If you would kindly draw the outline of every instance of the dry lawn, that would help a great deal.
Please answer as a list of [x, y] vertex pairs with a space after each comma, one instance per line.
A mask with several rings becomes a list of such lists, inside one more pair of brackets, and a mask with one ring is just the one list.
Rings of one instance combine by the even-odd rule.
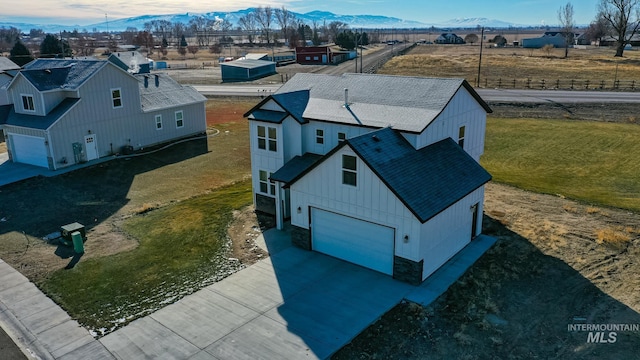
[[[497, 86], [497, 80], [502, 79], [502, 87], [511, 87], [513, 78], [517, 80], [519, 87], [523, 87], [527, 79], [531, 79], [531, 87], [540, 86], [540, 81], [544, 79], [548, 88], [554, 87], [556, 79], [562, 81], [561, 87], [566, 87], [572, 79], [579, 83], [589, 79], [592, 88], [604, 80], [607, 87], [611, 87], [614, 79], [621, 80], [621, 86], [629, 86], [631, 81], [636, 81], [636, 86], [640, 85], [640, 51], [626, 51], [624, 58], [614, 58], [614, 52], [608, 48], [571, 49], [568, 58], [563, 58], [564, 49], [554, 49], [550, 55], [539, 49], [507, 48], [483, 48], [481, 86], [485, 85], [486, 78], [490, 86]], [[476, 85], [480, 46], [464, 45], [459, 46], [437, 45], [424, 45], [416, 47], [406, 55], [397, 57], [389, 61], [379, 72], [385, 74], [442, 77], [464, 77], [472, 84]]]

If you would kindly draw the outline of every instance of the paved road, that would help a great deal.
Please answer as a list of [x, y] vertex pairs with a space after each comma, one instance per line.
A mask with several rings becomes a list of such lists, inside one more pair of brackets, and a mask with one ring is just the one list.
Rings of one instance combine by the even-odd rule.
[[[526, 103], [543, 103], [547, 102], [564, 103], [640, 103], [640, 92], [617, 92], [583, 91], [541, 90], [518, 90], [496, 89], [476, 89], [484, 101], [495, 102]], [[282, 85], [278, 84], [272, 85], [193, 85], [195, 89], [204, 95], [215, 96], [261, 96], [268, 95], [277, 90]]]

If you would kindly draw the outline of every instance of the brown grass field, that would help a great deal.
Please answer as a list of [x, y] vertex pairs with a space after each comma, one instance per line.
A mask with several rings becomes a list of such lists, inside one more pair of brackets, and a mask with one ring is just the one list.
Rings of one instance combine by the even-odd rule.
[[[604, 88], [612, 88], [614, 80], [619, 80], [621, 89], [630, 88], [634, 80], [636, 89], [640, 84], [640, 51], [630, 50], [625, 52], [623, 58], [614, 58], [612, 49], [591, 47], [583, 49], [570, 49], [568, 58], [564, 58], [564, 49], [554, 49], [549, 53], [539, 49], [507, 48], [483, 47], [480, 77], [480, 86], [498, 87], [499, 78], [503, 87], [513, 87], [514, 78], [518, 88], [526, 87], [527, 78], [531, 80], [530, 84], [531, 88], [539, 88], [543, 79], [546, 88], [555, 88], [559, 79], [561, 88], [569, 88], [571, 79], [576, 87], [585, 87], [585, 81], [589, 80], [589, 88], [597, 88], [605, 81]], [[384, 74], [438, 77], [465, 77], [471, 84], [476, 85], [480, 47], [476, 45], [421, 45], [414, 48], [408, 54], [394, 58], [387, 63], [379, 72]]]

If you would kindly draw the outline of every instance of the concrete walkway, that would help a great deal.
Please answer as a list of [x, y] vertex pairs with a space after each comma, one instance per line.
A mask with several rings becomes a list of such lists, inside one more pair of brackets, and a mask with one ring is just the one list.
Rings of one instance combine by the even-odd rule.
[[0, 323], [25, 349], [43, 359], [144, 359], [148, 358], [181, 359], [325, 359], [341, 348], [404, 298], [426, 305], [446, 290], [496, 239], [480, 236], [418, 288], [399, 282], [387, 276], [328, 256], [291, 247], [289, 233], [273, 229], [266, 232], [257, 241], [270, 253], [270, 257], [222, 280], [98, 340], [94, 340], [90, 335], [24, 277], [4, 263], [0, 263]]

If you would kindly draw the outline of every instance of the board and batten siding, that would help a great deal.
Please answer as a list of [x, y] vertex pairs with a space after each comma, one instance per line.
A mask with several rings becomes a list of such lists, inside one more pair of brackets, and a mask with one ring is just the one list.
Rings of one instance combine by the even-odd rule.
[[478, 162], [484, 151], [484, 136], [486, 128], [486, 111], [468, 91], [464, 88], [460, 88], [439, 116], [430, 124], [426, 128], [421, 134], [409, 134], [403, 133], [406, 139], [418, 149], [422, 148], [429, 145], [450, 137], [458, 143], [459, 128], [465, 125], [465, 130], [464, 149]]
[[299, 155], [303, 155], [303, 147], [304, 149], [303, 139], [301, 135], [302, 129], [302, 125], [296, 120], [289, 115], [282, 123], [283, 135], [283, 141], [279, 142], [282, 144], [284, 155], [284, 161], [285, 163], [289, 161], [294, 157]]
[[423, 273], [422, 278], [424, 280], [471, 241], [472, 218], [473, 218], [472, 206], [478, 204], [478, 235], [481, 230], [483, 208], [484, 190], [484, 186], [482, 186], [420, 226], [421, 241], [420, 254], [420, 258], [424, 259]]
[[[303, 126], [303, 144], [305, 144], [305, 152], [310, 152], [315, 154], [324, 155], [339, 145], [338, 137], [338, 133], [341, 132], [346, 134], [347, 139], [359, 136], [373, 131], [374, 129], [342, 124], [318, 121], [311, 121]], [[322, 129], [324, 133], [324, 143], [319, 145], [316, 141], [316, 130]]]
[[[263, 170], [273, 174], [275, 172], [284, 165], [283, 132], [283, 128], [281, 124], [277, 124], [252, 120], [251, 119], [249, 128], [250, 139], [252, 178], [253, 194], [262, 194], [260, 191], [259, 170]], [[275, 152], [268, 150], [268, 143], [266, 150], [259, 149], [258, 144], [257, 127], [260, 126], [276, 128], [277, 151]], [[271, 196], [267, 194], [262, 195]]]
[[[292, 225], [307, 229], [309, 228], [309, 211], [310, 207], [321, 209], [382, 225], [395, 229], [395, 255], [403, 257], [418, 262], [419, 246], [420, 223], [404, 205], [364, 163], [348, 146], [338, 151], [292, 185], [290, 191], [290, 198], [292, 211], [291, 218]], [[357, 187], [342, 184], [342, 165], [341, 161], [343, 153], [357, 157]], [[407, 234], [410, 240], [405, 243], [402, 239]], [[300, 212], [295, 211], [298, 207], [302, 208]]]
[[42, 93], [44, 103], [45, 113], [49, 113], [59, 105], [64, 99], [69, 98], [76, 98], [78, 97], [76, 92], [66, 91], [62, 91], [56, 90], [58, 91], [51, 91]]
[[[11, 100], [14, 105], [15, 111], [18, 113], [43, 116], [46, 114], [45, 109], [43, 96], [39, 92], [22, 74], [18, 74], [11, 86]], [[33, 95], [34, 107], [35, 112], [28, 111], [24, 111], [23, 108], [22, 95]]]

